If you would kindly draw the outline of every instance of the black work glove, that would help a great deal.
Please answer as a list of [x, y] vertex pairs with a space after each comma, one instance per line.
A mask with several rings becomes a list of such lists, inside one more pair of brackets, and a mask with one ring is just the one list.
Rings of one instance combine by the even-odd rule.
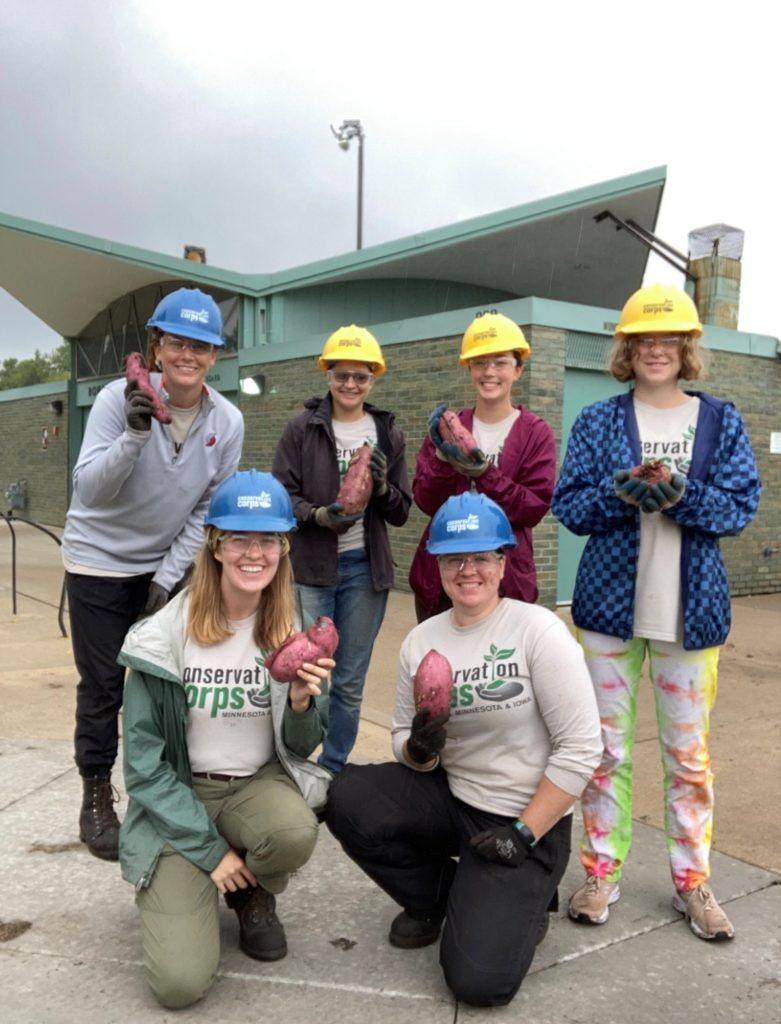
[[169, 591], [153, 581], [150, 584], [146, 602], [143, 611], [142, 615], [152, 615], [164, 607], [168, 600], [169, 596]]
[[384, 496], [388, 490], [388, 483], [387, 479], [388, 467], [387, 459], [385, 455], [379, 447], [374, 445], [370, 459], [370, 469], [374, 483], [373, 494], [378, 497]]
[[446, 734], [445, 725], [449, 718], [449, 713], [445, 713], [431, 717], [430, 708], [425, 708], [415, 714], [411, 724], [411, 732], [406, 744], [406, 749], [408, 757], [417, 764], [423, 765], [429, 762], [440, 753], [446, 743]]
[[643, 512], [649, 513], [658, 512], [670, 507], [677, 503], [684, 494], [686, 483], [685, 477], [681, 474], [676, 473], [671, 476], [670, 481], [662, 481], [649, 487], [646, 495], [642, 500], [640, 506]]
[[341, 503], [335, 502], [330, 505], [318, 507], [315, 511], [314, 518], [316, 525], [333, 530], [336, 534], [343, 534], [352, 526], [363, 518], [364, 512], [348, 515], [341, 514], [342, 507]]
[[499, 826], [480, 832], [469, 840], [469, 845], [476, 854], [491, 862], [509, 867], [518, 868], [528, 857], [532, 848], [528, 839], [512, 826]]
[[151, 422], [153, 414], [153, 404], [149, 396], [142, 391], [133, 389], [128, 385], [125, 391], [125, 402], [124, 411], [127, 424], [132, 430], [144, 432], [151, 430]]
[[616, 496], [628, 504], [635, 506], [640, 506], [647, 495], [649, 490], [647, 483], [637, 477], [633, 477], [630, 470], [622, 470], [614, 473], [614, 486]]

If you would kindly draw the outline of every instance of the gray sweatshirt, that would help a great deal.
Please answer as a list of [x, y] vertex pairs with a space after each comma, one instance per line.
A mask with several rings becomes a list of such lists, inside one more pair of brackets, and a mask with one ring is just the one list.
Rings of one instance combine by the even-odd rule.
[[518, 816], [530, 802], [543, 775], [574, 798], [579, 797], [602, 758], [600, 721], [594, 691], [582, 650], [563, 623], [553, 612], [537, 606], [504, 597], [491, 615], [473, 627], [453, 626], [450, 610], [424, 621], [408, 634], [401, 648], [397, 697], [392, 726], [394, 754], [405, 764], [403, 749], [414, 713], [413, 677], [424, 655], [434, 648], [450, 660], [455, 682], [446, 742], [440, 758], [453, 794], [471, 806], [506, 816]]
[[[169, 591], [182, 576], [203, 542], [203, 523], [211, 496], [218, 484], [238, 468], [245, 426], [240, 411], [213, 389], [205, 389], [200, 410], [178, 454], [166, 426], [153, 419], [150, 432], [128, 431], [124, 413], [124, 380], [114, 381], [101, 390], [90, 413], [79, 457], [73, 472], [73, 494], [62, 541], [64, 559], [77, 565], [135, 574], [154, 572], [154, 581]], [[160, 374], [151, 374], [152, 383], [159, 390]]]

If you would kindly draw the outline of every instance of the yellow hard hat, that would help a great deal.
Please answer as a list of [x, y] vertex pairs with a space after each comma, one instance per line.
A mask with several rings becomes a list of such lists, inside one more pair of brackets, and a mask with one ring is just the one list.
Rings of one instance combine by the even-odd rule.
[[367, 329], [353, 324], [341, 327], [331, 334], [326, 341], [317, 365], [325, 373], [329, 368], [329, 364], [338, 361], [357, 361], [372, 364], [375, 376], [380, 376], [386, 372], [385, 362], [378, 342]]
[[517, 352], [523, 361], [531, 355], [531, 350], [520, 327], [506, 316], [495, 311], [478, 313], [468, 328], [463, 338], [460, 356], [460, 365], [467, 365], [470, 359], [491, 354], [509, 351]]
[[703, 330], [696, 307], [692, 299], [684, 291], [669, 285], [655, 284], [638, 289], [625, 303], [615, 332], [617, 336], [638, 334], [668, 332], [672, 333], [685, 332], [699, 339]]

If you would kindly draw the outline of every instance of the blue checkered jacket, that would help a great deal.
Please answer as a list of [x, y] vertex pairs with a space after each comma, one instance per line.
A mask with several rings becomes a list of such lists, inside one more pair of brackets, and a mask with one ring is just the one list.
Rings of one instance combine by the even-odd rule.
[[[627, 639], [632, 638], [635, 586], [639, 548], [639, 510], [618, 498], [614, 492], [614, 473], [641, 463], [640, 439], [631, 392], [584, 408], [573, 426], [550, 510], [573, 534], [590, 536], [578, 567], [572, 610], [574, 624], [584, 629]], [[683, 646], [691, 651], [724, 643], [730, 629], [731, 615], [729, 585], [719, 546], [719, 537], [738, 535], [756, 515], [761, 488], [754, 455], [740, 416], [734, 405], [699, 392], [700, 405], [691, 465], [681, 501], [663, 512], [682, 528], [681, 577], [684, 628]]]

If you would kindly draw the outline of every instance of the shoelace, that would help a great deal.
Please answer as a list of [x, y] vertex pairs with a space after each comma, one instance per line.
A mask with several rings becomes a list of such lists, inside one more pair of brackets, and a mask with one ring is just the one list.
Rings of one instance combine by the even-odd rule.
[[598, 893], [601, 879], [594, 875], [589, 875], [585, 884], [585, 889], [588, 895], [594, 895]]
[[704, 886], [699, 886], [696, 892], [703, 905], [706, 910], [716, 912], [720, 909], [718, 906], [711, 890]]
[[114, 803], [118, 802], [119, 794], [115, 787], [110, 782], [101, 782], [94, 789], [92, 806], [102, 831], [117, 824], [118, 820], [113, 808]]

